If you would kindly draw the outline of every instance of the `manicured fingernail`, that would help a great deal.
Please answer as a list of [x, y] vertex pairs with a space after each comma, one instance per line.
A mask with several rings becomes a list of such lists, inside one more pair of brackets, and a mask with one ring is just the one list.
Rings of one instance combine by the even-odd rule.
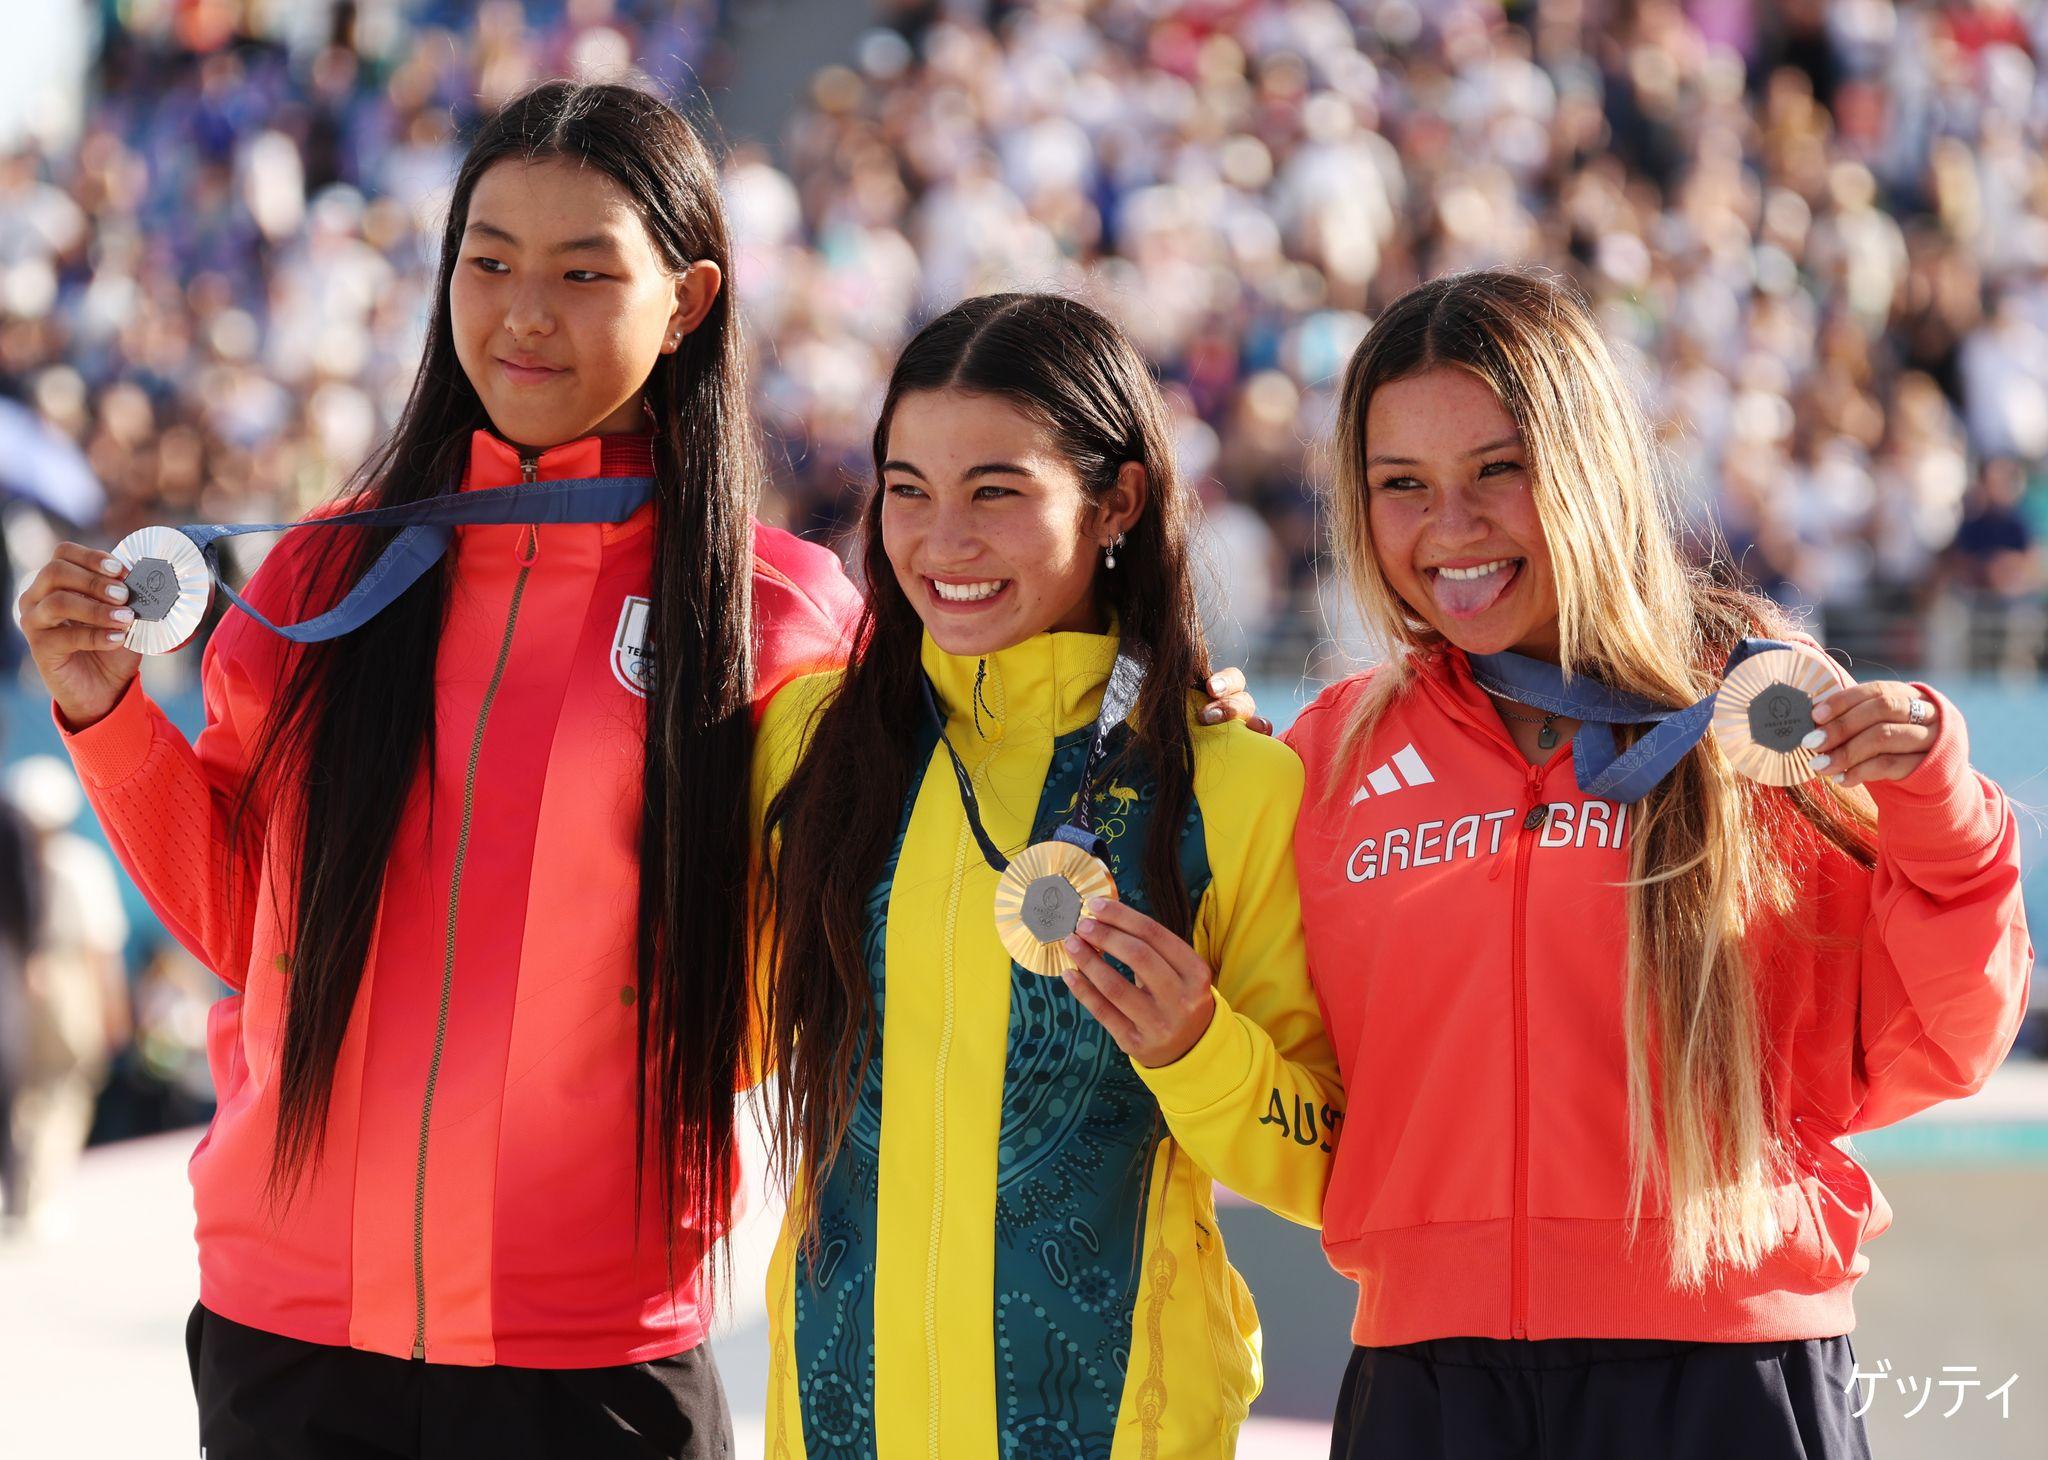
[[1086, 951], [1086, 946], [1081, 938], [1077, 935], [1069, 935], [1063, 942], [1063, 946], [1069, 954], [1078, 956]]
[[1106, 899], [1099, 897], [1088, 899], [1084, 905], [1084, 911], [1091, 916], [1099, 914], [1106, 905]]
[[1816, 750], [1825, 742], [1826, 735], [1824, 731], [1817, 729], [1804, 737], [1801, 743], [1804, 748], [1810, 750]]
[[102, 560], [101, 566], [102, 571], [110, 575], [119, 575], [125, 571], [123, 564], [117, 559], [109, 557]]
[[130, 591], [123, 584], [116, 582], [108, 586], [105, 592], [108, 599], [116, 603], [126, 602], [130, 595]]
[[1827, 754], [1819, 754], [1812, 757], [1811, 768], [1815, 770], [1823, 770], [1832, 762]]
[[1203, 724], [1216, 724], [1222, 717], [1222, 712], [1217, 709], [1211, 708], [1203, 710], [1200, 717]]
[[126, 637], [126, 630], [110, 631], [106, 635], [106, 642], [116, 644], [124, 642]]
[[1098, 926], [1095, 921], [1086, 917], [1077, 920], [1076, 932], [1077, 936], [1069, 941], [1078, 945], [1081, 937], [1085, 937], [1094, 933]]
[[1838, 786], [1842, 786], [1846, 784], [1845, 777], [1847, 773], [1837, 773], [1828, 777], [1832, 782]]
[[115, 621], [125, 623], [133, 621], [135, 614], [131, 609], [121, 608], [112, 611], [111, 616]]
[[1223, 678], [1220, 672], [1210, 677], [1207, 682], [1207, 686], [1212, 693], [1222, 693]]

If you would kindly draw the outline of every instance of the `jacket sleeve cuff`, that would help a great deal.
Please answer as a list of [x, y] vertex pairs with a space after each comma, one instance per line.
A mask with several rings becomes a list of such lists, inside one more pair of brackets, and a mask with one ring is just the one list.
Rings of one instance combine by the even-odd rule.
[[1929, 686], [1915, 682], [1915, 691], [1938, 707], [1937, 739], [1918, 766], [1904, 779], [1869, 783], [1868, 788], [1879, 811], [1879, 846], [1899, 859], [1948, 859], [1978, 850], [2002, 833], [2005, 818], [2001, 792], [1970, 769], [1967, 731], [1962, 715], [1948, 699]]
[[1251, 1074], [1255, 1054], [1245, 1022], [1236, 1016], [1219, 990], [1212, 990], [1215, 1005], [1208, 1028], [1187, 1053], [1167, 1066], [1148, 1067], [1132, 1061], [1137, 1074], [1158, 1098], [1163, 1114], [1194, 1115], [1233, 1095]]
[[94, 789], [110, 789], [139, 771], [151, 751], [155, 734], [153, 706], [138, 680], [132, 680], [112, 709], [92, 725], [74, 731], [52, 701], [52, 719], [82, 779]]

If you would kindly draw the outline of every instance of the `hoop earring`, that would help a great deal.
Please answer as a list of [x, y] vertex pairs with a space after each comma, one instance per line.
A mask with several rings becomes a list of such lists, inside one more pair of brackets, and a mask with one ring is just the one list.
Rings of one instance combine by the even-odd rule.
[[650, 429], [658, 428], [659, 424], [650, 400], [644, 393], [642, 399], [642, 406], [643, 414]]

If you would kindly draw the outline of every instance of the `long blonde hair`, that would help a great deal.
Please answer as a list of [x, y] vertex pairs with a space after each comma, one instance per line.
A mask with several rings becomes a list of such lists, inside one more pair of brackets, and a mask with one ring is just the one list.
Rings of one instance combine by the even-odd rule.
[[[1438, 279], [1404, 294], [1374, 325], [1348, 364], [1335, 432], [1332, 495], [1334, 541], [1365, 624], [1390, 651], [1345, 729], [1328, 794], [1413, 675], [1415, 656], [1441, 642], [1392, 589], [1378, 566], [1367, 511], [1365, 413], [1377, 387], [1444, 365], [1468, 370], [1491, 388], [1522, 433], [1534, 502], [1554, 566], [1562, 669], [1676, 708], [1710, 694], [1734, 642], [1747, 635], [1783, 636], [1793, 626], [1768, 599], [1720, 584], [1678, 553], [1666, 483], [1654, 460], [1646, 421], [1583, 301], [1547, 275], [1482, 270]], [[1867, 866], [1876, 816], [1867, 794], [1822, 783], [1788, 792], [1771, 791], [1738, 775], [1709, 735], [1636, 808], [1630, 858], [1626, 1003], [1631, 1239], [1658, 1176], [1668, 1205], [1669, 1267], [1677, 1285], [1698, 1289], [1720, 1265], [1752, 1271], [1780, 1240], [1771, 1193], [1786, 1169], [1780, 1120], [1767, 1105], [1758, 1000], [1746, 948], [1760, 929], [1791, 922], [1806, 836], [1787, 836], [1794, 817]]]

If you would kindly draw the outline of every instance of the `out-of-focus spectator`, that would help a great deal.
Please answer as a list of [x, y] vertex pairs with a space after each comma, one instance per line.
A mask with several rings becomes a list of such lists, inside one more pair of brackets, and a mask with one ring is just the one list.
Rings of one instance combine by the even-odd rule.
[[1986, 461], [1965, 501], [1956, 534], [1941, 561], [1940, 584], [1955, 602], [1975, 611], [1958, 620], [1970, 635], [1963, 647], [1958, 667], [2023, 673], [2040, 662], [2044, 627], [2048, 627], [2048, 606], [2044, 606], [2042, 554], [2037, 535], [2023, 508], [2029, 482], [2023, 464], [2007, 456]]
[[214, 1096], [205, 1050], [209, 1013], [223, 992], [221, 982], [176, 942], [164, 937], [150, 945], [132, 987], [133, 1036], [114, 1058], [108, 1085], [100, 1100], [91, 1140], [96, 1143], [202, 1124], [213, 1114]]
[[25, 1232], [29, 1211], [27, 1152], [17, 1133], [17, 1113], [26, 1075], [29, 1046], [29, 1016], [26, 968], [40, 914], [40, 875], [30, 830], [10, 802], [0, 797], [0, 1239], [14, 1238]]
[[18, 1154], [20, 1191], [15, 1213], [33, 1228], [51, 1226], [64, 1181], [86, 1141], [111, 1054], [128, 1042], [129, 1000], [122, 955], [129, 928], [112, 859], [97, 845], [69, 829], [84, 809], [84, 796], [68, 763], [47, 755], [27, 757], [7, 769], [6, 797], [30, 831], [41, 886], [40, 909], [25, 967], [26, 1046], [12, 1114], [13, 1137]]

